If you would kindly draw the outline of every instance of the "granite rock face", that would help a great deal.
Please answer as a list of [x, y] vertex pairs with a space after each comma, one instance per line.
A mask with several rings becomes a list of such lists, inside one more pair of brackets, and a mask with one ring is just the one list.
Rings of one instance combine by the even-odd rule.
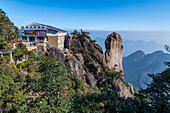
[[84, 83], [86, 83], [86, 79], [84, 75], [86, 74], [86, 73], [82, 65], [82, 63], [80, 59], [78, 59], [74, 56], [70, 55], [69, 58], [70, 56], [70, 61], [68, 63], [71, 68], [73, 72], [74, 73], [75, 73], [80, 80], [84, 81]]
[[[116, 71], [118, 71], [123, 70], [122, 66], [123, 46], [121, 45], [122, 41], [122, 39], [120, 35], [114, 32], [108, 36], [105, 42], [106, 46], [105, 58], [104, 55], [103, 50], [100, 45], [99, 45], [93, 41], [93, 40], [88, 37], [84, 36], [79, 36], [72, 34], [68, 37], [65, 40], [65, 45], [66, 51], [62, 51], [57, 49], [58, 48], [50, 48], [48, 51], [48, 55], [57, 60], [62, 62], [65, 66], [66, 65], [70, 66], [73, 73], [81, 80], [86, 84], [92, 86], [96, 85], [97, 86], [100, 81], [98, 77], [100, 72], [104, 71], [106, 69], [104, 68], [110, 69], [114, 68], [115, 64], [119, 65], [118, 66]], [[119, 96], [127, 98], [128, 97], [132, 97], [133, 91], [133, 87], [131, 84], [125, 85], [125, 83], [121, 80], [117, 79], [113, 84], [117, 93]]]
[[115, 86], [117, 94], [121, 97], [127, 98], [128, 97], [132, 97], [133, 92], [134, 94], [133, 86], [131, 84], [125, 85], [121, 80], [117, 79], [115, 83]]
[[72, 51], [74, 52], [72, 53], [78, 53], [83, 55], [83, 57], [86, 57], [86, 55], [92, 56], [94, 60], [95, 59], [101, 66], [105, 66], [106, 65], [105, 61], [105, 57], [104, 56], [102, 47], [96, 43], [92, 42], [92, 40], [87, 38], [87, 37], [76, 38], [76, 36], [74, 35], [70, 35], [70, 37], [68, 38], [66, 38], [65, 45], [66, 43], [65, 47]]
[[95, 76], [97, 76], [97, 75], [106, 64], [105, 63], [105, 58], [103, 52], [103, 50], [100, 45], [97, 44], [87, 37], [83, 36], [84, 37], [79, 37], [73, 34], [69, 36], [71, 37], [67, 37], [65, 41], [65, 47], [69, 50], [67, 51], [71, 51], [71, 55], [72, 53], [80, 63], [82, 66], [85, 72], [86, 73], [83, 73], [85, 79], [85, 83], [92, 85], [95, 85], [97, 80], [96, 80]]
[[58, 49], [53, 47], [54, 48], [50, 48], [48, 51], [48, 55], [53, 58], [57, 60], [58, 61], [62, 62], [64, 64], [65, 63], [66, 55], [63, 51], [61, 51]]
[[86, 82], [86, 80], [84, 76], [86, 73], [83, 68], [82, 63], [82, 61], [75, 56], [69, 52], [67, 51], [68, 52], [64, 51], [66, 52], [60, 50], [56, 48], [50, 48], [48, 51], [48, 55], [53, 58], [56, 59], [56, 60], [61, 62], [65, 65], [66, 65], [70, 66], [73, 73], [76, 74], [79, 79], [85, 82]]
[[50, 48], [48, 52], [48, 55], [57, 60], [62, 62], [62, 63], [71, 67], [73, 73], [77, 75], [77, 77], [81, 80], [86, 84], [93, 85], [95, 85], [97, 80], [96, 80], [95, 76], [97, 76], [97, 75], [106, 64], [105, 65], [105, 60], [102, 48], [97, 44], [91, 41], [93, 40], [89, 39], [86, 37], [77, 38], [77, 36], [71, 35], [71, 36], [66, 38], [65, 43], [65, 48], [67, 48], [67, 50], [65, 51], [58, 50], [57, 48]]
[[118, 33], [114, 32], [112, 33], [109, 35], [108, 35], [106, 40], [105, 41], [106, 52], [105, 53], [106, 60], [106, 64], [109, 68], [110, 69], [114, 68], [115, 66], [116, 64], [117, 66], [116, 70], [118, 71], [122, 71], [121, 70], [123, 71], [122, 63], [122, 60], [124, 48], [122, 44], [122, 39], [120, 35]]

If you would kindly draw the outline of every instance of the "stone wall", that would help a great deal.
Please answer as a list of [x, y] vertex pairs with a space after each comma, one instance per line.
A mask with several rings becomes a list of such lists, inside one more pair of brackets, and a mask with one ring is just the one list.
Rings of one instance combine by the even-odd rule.
[[56, 47], [54, 48], [58, 48], [58, 36], [48, 36], [48, 44], [49, 48]]
[[55, 47], [53, 48], [59, 48], [61, 50], [65, 49], [64, 48], [64, 44], [65, 36], [48, 36], [48, 44], [49, 48]]
[[64, 44], [65, 36], [58, 36], [58, 48], [61, 50], [65, 49], [64, 48]]

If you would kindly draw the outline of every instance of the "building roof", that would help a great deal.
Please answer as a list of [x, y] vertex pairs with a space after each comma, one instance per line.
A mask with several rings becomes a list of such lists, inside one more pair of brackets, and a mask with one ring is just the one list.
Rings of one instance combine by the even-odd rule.
[[39, 25], [47, 27], [48, 29], [57, 30], [55, 31], [59, 31], [68, 32], [66, 31], [61, 29], [48, 25], [37, 23], [33, 22], [35, 23], [33, 23], [26, 26], [35, 25]]

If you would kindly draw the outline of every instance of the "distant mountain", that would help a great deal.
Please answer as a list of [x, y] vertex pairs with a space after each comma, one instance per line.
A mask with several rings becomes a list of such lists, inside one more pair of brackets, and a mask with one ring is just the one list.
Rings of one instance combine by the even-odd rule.
[[[166, 52], [164, 48], [164, 45], [163, 44], [159, 44], [153, 41], [147, 42], [140, 40], [135, 41], [129, 40], [125, 41], [124, 40], [122, 44], [124, 47], [124, 52], [123, 56], [125, 57], [133, 53], [137, 50], [140, 50], [146, 53], [146, 54], [151, 53], [155, 51], [160, 50], [164, 52]], [[93, 39], [97, 40], [97, 42], [103, 49], [105, 52], [105, 40], [101, 38], [97, 37]]]
[[[170, 36], [170, 32], [166, 32], [150, 31], [115, 31], [120, 34], [123, 40], [122, 46], [123, 44], [124, 48], [124, 52], [123, 56], [125, 57], [133, 53], [138, 50], [141, 50], [145, 52], [146, 54], [151, 53], [158, 50], [161, 50], [165, 52], [164, 47], [165, 44], [170, 45], [170, 41], [169, 36]], [[108, 34], [110, 34], [114, 31], [102, 31], [88, 30], [84, 30], [90, 32], [90, 35], [92, 39], [97, 41], [98, 44], [102, 47], [104, 52], [105, 52], [105, 40]], [[68, 32], [70, 33], [74, 31], [72, 30], [71, 32], [70, 30]], [[154, 41], [151, 41], [152, 40]]]
[[[147, 76], [147, 74], [158, 73], [162, 71], [166, 68], [163, 62], [170, 61], [170, 54], [166, 53], [165, 53], [162, 51], [157, 51], [153, 53], [149, 54], [145, 54], [143, 51], [139, 50], [140, 51], [137, 51], [128, 56], [123, 58], [123, 66], [125, 78], [125, 82], [126, 81], [134, 85], [134, 86], [139, 88], [140, 87], [136, 84], [138, 80], [140, 84], [144, 89], [146, 86], [144, 82], [148, 83], [152, 80]], [[140, 78], [140, 81], [139, 79]]]
[[124, 50], [124, 56], [127, 56], [131, 54], [137, 50], [141, 50], [148, 54], [149, 53], [151, 53], [155, 51], [160, 50], [164, 51], [164, 45], [160, 44], [159, 44], [153, 41], [147, 42], [140, 40], [135, 41], [129, 40], [123, 42]]

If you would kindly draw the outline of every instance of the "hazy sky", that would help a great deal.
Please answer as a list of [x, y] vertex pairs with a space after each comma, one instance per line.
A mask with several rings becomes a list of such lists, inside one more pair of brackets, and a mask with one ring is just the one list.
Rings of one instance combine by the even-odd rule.
[[[20, 26], [29, 24], [33, 22], [36, 22], [50, 25], [67, 30], [72, 29], [78, 29], [82, 28], [83, 29], [111, 31], [166, 31], [170, 32], [170, 0], [0, 0], [0, 6], [8, 15], [10, 19], [14, 22], [16, 26], [20, 27]], [[154, 38], [154, 33], [147, 35], [150, 36], [151, 34], [151, 40], [154, 39], [159, 42], [158, 38]], [[138, 34], [132, 34], [134, 37], [139, 41]], [[169, 33], [165, 36], [164, 40], [167, 40]], [[139, 36], [144, 39], [146, 39], [149, 37], [143, 36]], [[161, 36], [161, 32], [159, 35]], [[124, 35], [127, 36], [127, 34]], [[164, 37], [159, 37], [162, 38]]]
[[[114, 31], [116, 32], [120, 34], [123, 40], [123, 42], [126, 41], [132, 40], [130, 41], [142, 40], [148, 42], [155, 42], [159, 44], [166, 45], [166, 44], [170, 45], [170, 30], [169, 32], [167, 31]], [[106, 38], [108, 35], [109, 34], [113, 32], [113, 31], [88, 31], [90, 32], [92, 37], [95, 37], [96, 41], [98, 37], [100, 41], [102, 39], [106, 39]]]

